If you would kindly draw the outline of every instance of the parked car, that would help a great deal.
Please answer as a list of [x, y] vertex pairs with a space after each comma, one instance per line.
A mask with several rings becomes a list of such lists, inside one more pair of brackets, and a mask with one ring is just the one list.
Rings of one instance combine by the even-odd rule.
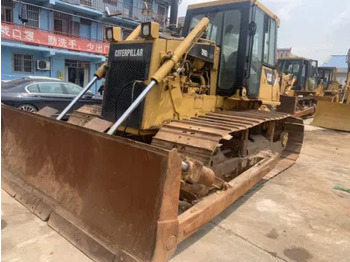
[[[1, 83], [1, 102], [7, 105], [13, 106], [25, 111], [36, 112], [47, 106], [54, 108], [60, 111], [62, 111], [83, 88], [75, 84], [59, 80], [59, 79], [44, 77], [24, 77], [19, 79]], [[102, 96], [87, 92], [77, 103], [73, 109], [76, 109], [85, 104], [102, 104]]]

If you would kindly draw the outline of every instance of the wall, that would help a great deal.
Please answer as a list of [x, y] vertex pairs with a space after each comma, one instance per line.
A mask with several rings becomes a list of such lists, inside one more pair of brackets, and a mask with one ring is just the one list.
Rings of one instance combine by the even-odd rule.
[[[1, 46], [1, 55], [2, 53], [1, 60], [1, 79], [4, 80], [11, 80], [16, 79], [22, 77], [33, 75], [50, 77], [50, 71], [48, 71], [36, 70], [36, 60], [49, 60], [49, 58], [45, 57], [45, 52], [37, 52], [29, 50], [25, 50], [17, 48], [9, 47], [5, 46]], [[12, 56], [14, 53], [23, 54], [29, 54], [33, 55], [34, 65], [34, 72], [33, 74], [13, 72]]]

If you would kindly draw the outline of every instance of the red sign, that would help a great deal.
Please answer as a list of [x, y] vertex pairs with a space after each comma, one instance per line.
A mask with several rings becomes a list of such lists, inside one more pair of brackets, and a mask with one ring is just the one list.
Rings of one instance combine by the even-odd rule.
[[108, 54], [109, 48], [109, 44], [100, 42], [96, 42], [77, 38], [68, 37], [33, 29], [21, 26], [17, 26], [12, 24], [2, 23], [1, 28], [1, 38], [11, 40], [40, 45], [43, 45], [52, 47], [72, 50], [99, 54], [104, 55]]

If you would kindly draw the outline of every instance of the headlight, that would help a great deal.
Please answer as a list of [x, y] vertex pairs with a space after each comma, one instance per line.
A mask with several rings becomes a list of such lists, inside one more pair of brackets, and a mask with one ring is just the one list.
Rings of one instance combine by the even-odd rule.
[[111, 27], [107, 27], [109, 28], [106, 28], [105, 32], [106, 38], [108, 41], [113, 41], [113, 28]]
[[147, 22], [148, 23], [142, 23], [141, 28], [142, 26], [141, 31], [142, 36], [148, 38], [146, 37], [150, 37], [151, 27], [151, 23]]

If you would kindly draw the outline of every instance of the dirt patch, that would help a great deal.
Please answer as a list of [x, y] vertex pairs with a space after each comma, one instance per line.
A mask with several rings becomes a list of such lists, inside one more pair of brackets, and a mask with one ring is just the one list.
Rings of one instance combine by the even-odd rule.
[[277, 233], [276, 229], [273, 228], [268, 234], [266, 234], [267, 237], [273, 239], [277, 239], [279, 236], [278, 231]]
[[293, 261], [302, 262], [306, 262], [313, 257], [306, 249], [299, 247], [290, 247], [292, 248], [284, 249], [284, 255], [293, 260]]
[[1, 219], [1, 230], [5, 228], [6, 228], [7, 224], [7, 222], [5, 220]]

